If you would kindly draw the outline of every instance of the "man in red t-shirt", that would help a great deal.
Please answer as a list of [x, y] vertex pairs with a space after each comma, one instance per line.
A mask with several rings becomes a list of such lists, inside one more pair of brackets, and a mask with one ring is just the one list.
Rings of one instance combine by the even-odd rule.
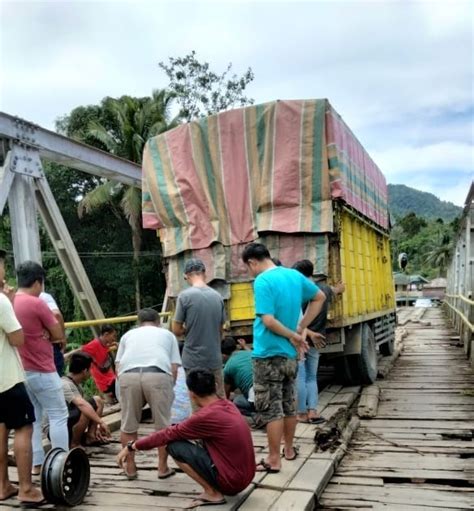
[[26, 386], [30, 399], [33, 404], [36, 419], [33, 425], [33, 473], [38, 474], [44, 459], [44, 453], [42, 441], [42, 417], [47, 415], [52, 446], [68, 450], [69, 445], [67, 424], [68, 412], [62, 389], [61, 381], [55, 367], [52, 343], [63, 339], [64, 335], [63, 330], [47, 305], [39, 297], [44, 285], [45, 272], [41, 265], [32, 261], [25, 261], [18, 266], [17, 271], [18, 290], [13, 303], [15, 313], [24, 333], [25, 343], [19, 347], [19, 351], [26, 376]]
[[81, 351], [88, 353], [92, 357], [93, 363], [91, 367], [91, 375], [98, 389], [109, 397], [115, 399], [115, 384], [116, 376], [114, 370], [114, 364], [112, 356], [110, 352], [110, 348], [116, 346], [117, 342], [117, 332], [115, 327], [109, 324], [105, 324], [101, 326], [99, 337], [82, 346]]
[[[249, 427], [233, 403], [219, 398], [216, 394], [216, 382], [213, 372], [208, 370], [194, 369], [189, 372], [186, 379], [190, 397], [199, 408], [192, 416], [179, 424], [171, 426], [134, 442], [130, 442], [118, 455], [117, 462], [126, 472], [129, 460], [136, 450], [147, 450], [166, 445], [168, 452], [180, 468], [203, 488], [204, 492], [191, 502], [187, 509], [208, 505], [226, 503], [224, 495], [234, 495], [245, 489], [254, 477], [256, 468], [253, 445]], [[200, 440], [204, 446], [193, 443], [192, 440]]]

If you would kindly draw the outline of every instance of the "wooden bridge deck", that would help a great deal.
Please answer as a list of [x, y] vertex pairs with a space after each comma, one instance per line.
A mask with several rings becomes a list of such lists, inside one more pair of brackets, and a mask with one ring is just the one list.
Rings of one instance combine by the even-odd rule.
[[[387, 377], [378, 383], [382, 390], [377, 418], [362, 420], [346, 455], [339, 464], [342, 448], [323, 452], [315, 445], [314, 436], [318, 426], [298, 424], [296, 443], [300, 445], [301, 455], [294, 461], [283, 461], [282, 471], [277, 474], [259, 474], [245, 492], [229, 499], [226, 505], [212, 507], [215, 511], [244, 510], [300, 511], [314, 509], [397, 510], [410, 511], [474, 509], [474, 375], [453, 332], [446, 328], [440, 309], [429, 309], [420, 320], [421, 311], [413, 309], [401, 311], [400, 318], [402, 323], [411, 319], [418, 322], [405, 323], [408, 334], [404, 341], [404, 351]], [[177, 510], [185, 508], [200, 490], [182, 472], [164, 482], [157, 479], [155, 452], [140, 453], [137, 458], [140, 479], [127, 481], [115, 464], [115, 456], [119, 449], [118, 434], [115, 431], [111, 445], [90, 449], [91, 473], [90, 490], [83, 504], [74, 509], [78, 511], [105, 510], [121, 511], [146, 509]], [[320, 394], [320, 410], [328, 420], [346, 414], [359, 395], [359, 388], [330, 385]], [[256, 430], [253, 434], [256, 460], [265, 454], [266, 440], [264, 432]], [[19, 506], [15, 499], [0, 503], [0, 509], [14, 509]], [[151, 424], [143, 423], [139, 435], [151, 433]], [[108, 421], [120, 423], [117, 414]], [[12, 481], [16, 479], [16, 470], [11, 470]]]
[[[474, 374], [454, 332], [447, 329], [440, 309], [427, 309], [422, 319], [415, 323], [409, 321], [405, 326], [409, 333], [404, 340], [403, 352], [385, 380], [379, 382], [381, 393], [377, 418], [362, 420], [345, 456], [320, 499], [320, 509], [329, 510], [339, 509], [420, 511], [427, 510], [474, 510]], [[402, 311], [399, 319], [408, 318], [417, 312], [413, 309]]]

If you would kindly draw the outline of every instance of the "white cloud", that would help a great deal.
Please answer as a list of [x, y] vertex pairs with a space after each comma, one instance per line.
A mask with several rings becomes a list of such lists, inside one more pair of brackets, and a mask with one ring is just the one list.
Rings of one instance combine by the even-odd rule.
[[106, 95], [144, 95], [167, 83], [158, 65], [159, 61], [195, 50], [216, 69], [222, 69], [231, 60], [238, 74], [251, 65], [256, 76], [247, 93], [259, 102], [275, 99], [327, 97], [392, 182], [414, 183], [439, 192], [443, 198], [459, 193], [460, 186], [452, 175], [447, 174], [445, 186], [439, 187], [439, 173], [450, 170], [469, 179], [472, 175], [473, 119], [474, 103], [473, 92], [474, 58], [471, 1], [407, 1], [238, 1], [204, 2], [126, 1], [102, 2], [96, 1], [16, 2], [3, 0], [0, 24], [2, 82], [0, 90], [0, 108], [51, 128], [55, 119], [79, 105], [99, 102]]
[[445, 172], [448, 170], [468, 175], [473, 175], [474, 161], [473, 146], [465, 143], [451, 142], [443, 142], [419, 147], [411, 146], [398, 146], [392, 147], [379, 151], [371, 151], [371, 155], [378, 165], [384, 172], [388, 179], [392, 179], [397, 176], [400, 177], [405, 174], [410, 174], [414, 172]]

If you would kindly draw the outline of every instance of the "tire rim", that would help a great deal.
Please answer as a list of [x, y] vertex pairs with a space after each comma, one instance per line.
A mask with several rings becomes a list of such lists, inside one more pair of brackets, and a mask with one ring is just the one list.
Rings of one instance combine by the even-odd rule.
[[75, 448], [70, 451], [66, 451], [60, 448], [55, 448], [48, 453], [43, 464], [41, 475], [41, 487], [43, 494], [48, 501], [53, 504], [59, 504], [71, 506], [76, 506], [82, 502], [89, 488], [90, 476], [90, 467], [88, 458], [84, 450], [80, 448]]

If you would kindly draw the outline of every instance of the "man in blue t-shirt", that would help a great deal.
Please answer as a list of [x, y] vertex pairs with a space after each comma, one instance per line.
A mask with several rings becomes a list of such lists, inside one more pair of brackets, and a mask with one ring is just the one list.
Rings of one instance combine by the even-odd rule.
[[[284, 441], [283, 454], [287, 460], [294, 460], [297, 455], [293, 442], [296, 425], [295, 382], [297, 371], [297, 358], [307, 350], [308, 346], [302, 335], [305, 329], [319, 313], [326, 298], [316, 285], [295, 270], [275, 265], [267, 248], [260, 243], [249, 243], [242, 252], [242, 260], [246, 264], [251, 275], [255, 276], [254, 288], [256, 317], [253, 330], [253, 356], [255, 407], [261, 418], [265, 422], [269, 447], [269, 453], [266, 459], [262, 459], [257, 466], [257, 471], [277, 472], [281, 469], [280, 446], [283, 437]], [[301, 308], [304, 303], [309, 303], [301, 320]]]

